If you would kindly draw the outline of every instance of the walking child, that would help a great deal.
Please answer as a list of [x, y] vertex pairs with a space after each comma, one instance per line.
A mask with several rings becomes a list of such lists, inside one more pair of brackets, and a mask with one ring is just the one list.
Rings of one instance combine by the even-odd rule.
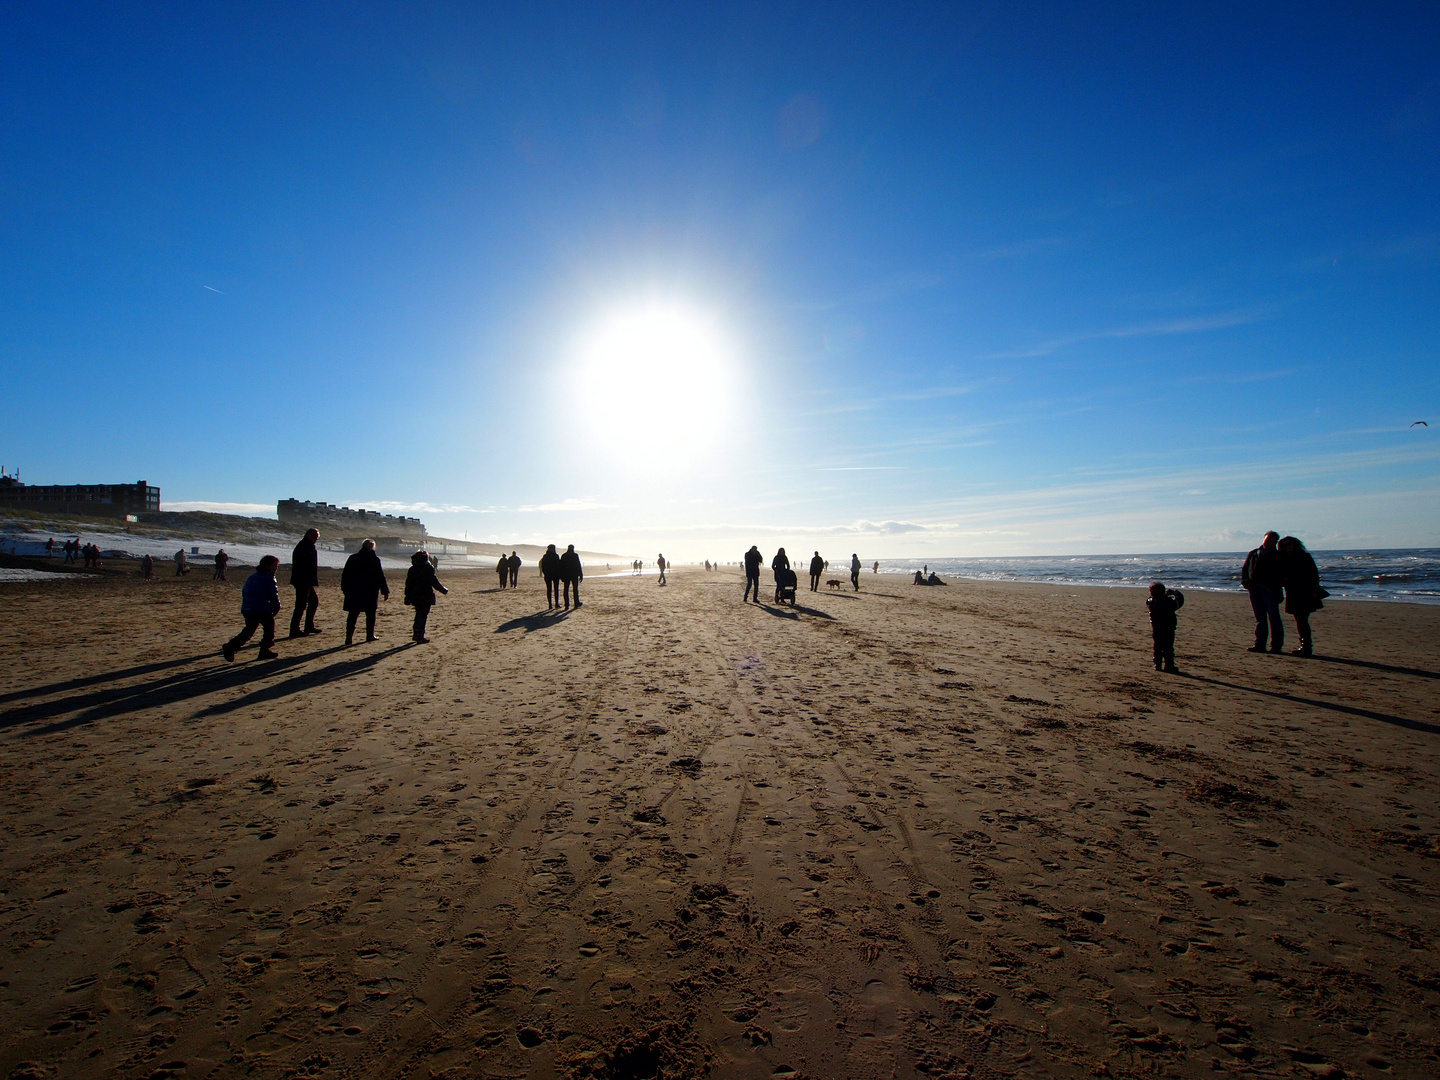
[[1168, 589], [1160, 582], [1153, 582], [1149, 590], [1150, 595], [1146, 602], [1149, 611], [1152, 628], [1154, 665], [1157, 671], [1178, 674], [1174, 654], [1174, 644], [1177, 625], [1177, 612], [1184, 604], [1184, 595], [1178, 589]]
[[263, 660], [278, 658], [272, 647], [275, 640], [275, 617], [281, 609], [276, 578], [279, 562], [278, 557], [267, 555], [260, 560], [257, 571], [249, 576], [243, 586], [241, 612], [245, 622], [244, 628], [222, 647], [222, 654], [227, 662], [233, 662], [237, 651], [252, 637], [257, 627], [264, 629], [258, 658]]

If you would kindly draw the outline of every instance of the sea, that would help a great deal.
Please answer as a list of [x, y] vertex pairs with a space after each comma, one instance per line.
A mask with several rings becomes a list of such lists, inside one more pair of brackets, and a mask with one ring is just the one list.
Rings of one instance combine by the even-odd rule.
[[[991, 558], [946, 558], [880, 561], [880, 573], [910, 576], [925, 566], [943, 579], [1031, 582], [1064, 585], [1143, 587], [1160, 580], [1168, 587], [1207, 591], [1239, 591], [1244, 552], [1210, 553], [1050, 556]], [[1416, 603], [1440, 604], [1440, 548], [1313, 551], [1323, 585], [1335, 598]]]

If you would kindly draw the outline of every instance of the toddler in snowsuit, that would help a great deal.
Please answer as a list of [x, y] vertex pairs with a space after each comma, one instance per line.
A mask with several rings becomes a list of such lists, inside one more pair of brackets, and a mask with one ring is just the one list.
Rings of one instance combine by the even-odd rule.
[[1175, 663], [1174, 643], [1177, 626], [1177, 612], [1184, 604], [1183, 593], [1175, 589], [1168, 589], [1160, 582], [1155, 582], [1149, 588], [1150, 595], [1146, 602], [1149, 611], [1152, 629], [1154, 666], [1157, 671], [1163, 670], [1168, 673], [1179, 673]]

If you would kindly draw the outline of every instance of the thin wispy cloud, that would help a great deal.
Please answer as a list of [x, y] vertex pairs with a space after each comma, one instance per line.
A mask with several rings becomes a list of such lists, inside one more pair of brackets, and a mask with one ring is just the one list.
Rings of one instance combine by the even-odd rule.
[[1254, 323], [1263, 318], [1262, 313], [1254, 309], [1242, 309], [1209, 316], [1169, 319], [1068, 335], [1051, 339], [1030, 348], [989, 354], [984, 359], [1024, 359], [1049, 355], [1068, 347], [1090, 341], [1165, 336], [1202, 333]]

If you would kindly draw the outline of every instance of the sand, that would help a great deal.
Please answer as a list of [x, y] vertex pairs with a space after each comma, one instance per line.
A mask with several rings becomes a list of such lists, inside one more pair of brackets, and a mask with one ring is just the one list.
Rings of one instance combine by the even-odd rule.
[[383, 608], [380, 643], [342, 649], [337, 574], [325, 574], [321, 637], [279, 643], [280, 661], [224, 664], [215, 652], [237, 625], [239, 580], [107, 580], [80, 586], [0, 584], [0, 761], [5, 779], [0, 874], [0, 1077], [664, 1077], [1329, 1076], [1440, 1076], [1436, 805], [1440, 712], [1440, 608], [1335, 602], [1315, 618], [1321, 660], [1249, 655], [1249, 609], [1243, 595], [1192, 594], [1179, 622], [1180, 677], [1152, 672], [1142, 595], [1126, 590], [961, 583], [939, 590], [866, 574], [860, 594], [802, 591], [799, 610], [741, 606], [734, 571], [587, 580], [583, 610], [551, 619], [529, 566], [518, 592], [496, 592], [488, 571], [443, 575], [452, 592], [431, 616], [432, 645], [407, 646], [408, 608]]

